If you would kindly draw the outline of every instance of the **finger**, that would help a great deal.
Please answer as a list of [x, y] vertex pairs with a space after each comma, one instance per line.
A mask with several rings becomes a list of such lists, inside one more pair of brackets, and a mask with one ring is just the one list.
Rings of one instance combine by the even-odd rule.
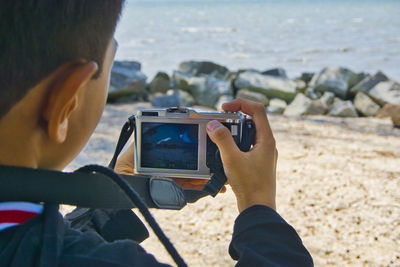
[[219, 193], [225, 193], [227, 191], [226, 186], [223, 186], [220, 191]]
[[225, 111], [229, 111], [236, 112], [240, 111], [251, 116], [256, 126], [256, 143], [260, 142], [269, 141], [273, 140], [273, 136], [272, 131], [269, 124], [265, 108], [262, 104], [238, 98], [236, 100], [223, 104], [222, 107]]
[[235, 142], [229, 129], [216, 120], [212, 120], [207, 125], [207, 132], [211, 140], [218, 146], [221, 156], [223, 163], [226, 163], [236, 156], [240, 151]]
[[132, 144], [128, 147], [124, 153], [120, 155], [118, 160], [122, 161], [123, 162], [132, 166], [133, 169], [134, 165], [134, 144], [132, 141]]

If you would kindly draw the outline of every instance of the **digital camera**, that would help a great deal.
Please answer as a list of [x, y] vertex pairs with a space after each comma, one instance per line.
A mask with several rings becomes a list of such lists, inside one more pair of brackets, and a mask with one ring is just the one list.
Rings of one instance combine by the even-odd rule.
[[206, 130], [207, 123], [212, 120], [217, 120], [227, 127], [231, 132], [234, 140], [241, 150], [248, 151], [254, 138], [255, 128], [252, 120], [242, 113], [238, 112], [201, 112], [191, 108], [167, 108], [163, 109], [151, 109], [139, 110], [135, 118], [136, 127], [135, 142], [135, 167], [134, 171], [136, 174], [156, 176], [192, 178], [209, 179], [218, 162], [222, 165], [217, 147], [208, 136]]

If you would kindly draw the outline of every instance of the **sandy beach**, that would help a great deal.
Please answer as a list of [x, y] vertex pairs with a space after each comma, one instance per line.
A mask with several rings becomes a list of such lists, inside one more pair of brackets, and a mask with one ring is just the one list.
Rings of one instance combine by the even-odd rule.
[[[279, 154], [277, 180], [277, 210], [297, 231], [312, 255], [316, 266], [394, 266], [400, 263], [400, 129], [393, 129], [390, 119], [362, 118], [336, 118], [321, 116], [290, 118], [279, 115], [269, 117], [277, 143]], [[214, 198], [208, 197], [186, 207], [180, 211], [152, 210], [153, 214], [190, 266], [233, 266], [235, 262], [228, 256], [228, 247], [231, 237], [234, 220], [238, 214], [233, 193], [228, 186], [227, 192]], [[149, 103], [135, 103], [137, 104], [107, 105], [101, 121], [92, 137], [82, 153], [68, 166], [67, 170], [72, 170], [82, 165], [92, 163], [107, 164], [111, 157], [121, 128], [127, 117], [133, 114], [138, 107], [149, 107]], [[148, 252], [155, 254], [160, 261], [173, 263], [152, 231], [150, 237], [142, 244]], [[63, 206], [63, 214], [72, 207]]]

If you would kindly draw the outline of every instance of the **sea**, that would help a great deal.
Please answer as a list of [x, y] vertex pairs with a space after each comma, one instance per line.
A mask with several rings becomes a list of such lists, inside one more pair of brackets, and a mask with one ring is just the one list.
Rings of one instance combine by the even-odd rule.
[[127, 0], [115, 37], [119, 43], [116, 60], [133, 60], [141, 62], [143, 71], [150, 79], [159, 71], [164, 71], [170, 74], [177, 68], [180, 62], [188, 60], [208, 60], [224, 65], [231, 70], [249, 68], [263, 70], [278, 67], [284, 68], [292, 79], [304, 72], [316, 72], [325, 67], [345, 67], [357, 72], [375, 73], [379, 69], [393, 79], [400, 81], [400, 0], [238, 0]]

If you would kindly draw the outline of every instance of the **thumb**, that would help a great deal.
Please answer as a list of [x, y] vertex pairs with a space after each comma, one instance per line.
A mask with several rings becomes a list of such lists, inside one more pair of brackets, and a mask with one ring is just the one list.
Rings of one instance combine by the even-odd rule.
[[229, 161], [229, 159], [234, 158], [240, 151], [235, 142], [228, 128], [223, 125], [219, 122], [214, 120], [207, 123], [207, 132], [210, 138], [218, 147], [220, 151], [223, 162]]

